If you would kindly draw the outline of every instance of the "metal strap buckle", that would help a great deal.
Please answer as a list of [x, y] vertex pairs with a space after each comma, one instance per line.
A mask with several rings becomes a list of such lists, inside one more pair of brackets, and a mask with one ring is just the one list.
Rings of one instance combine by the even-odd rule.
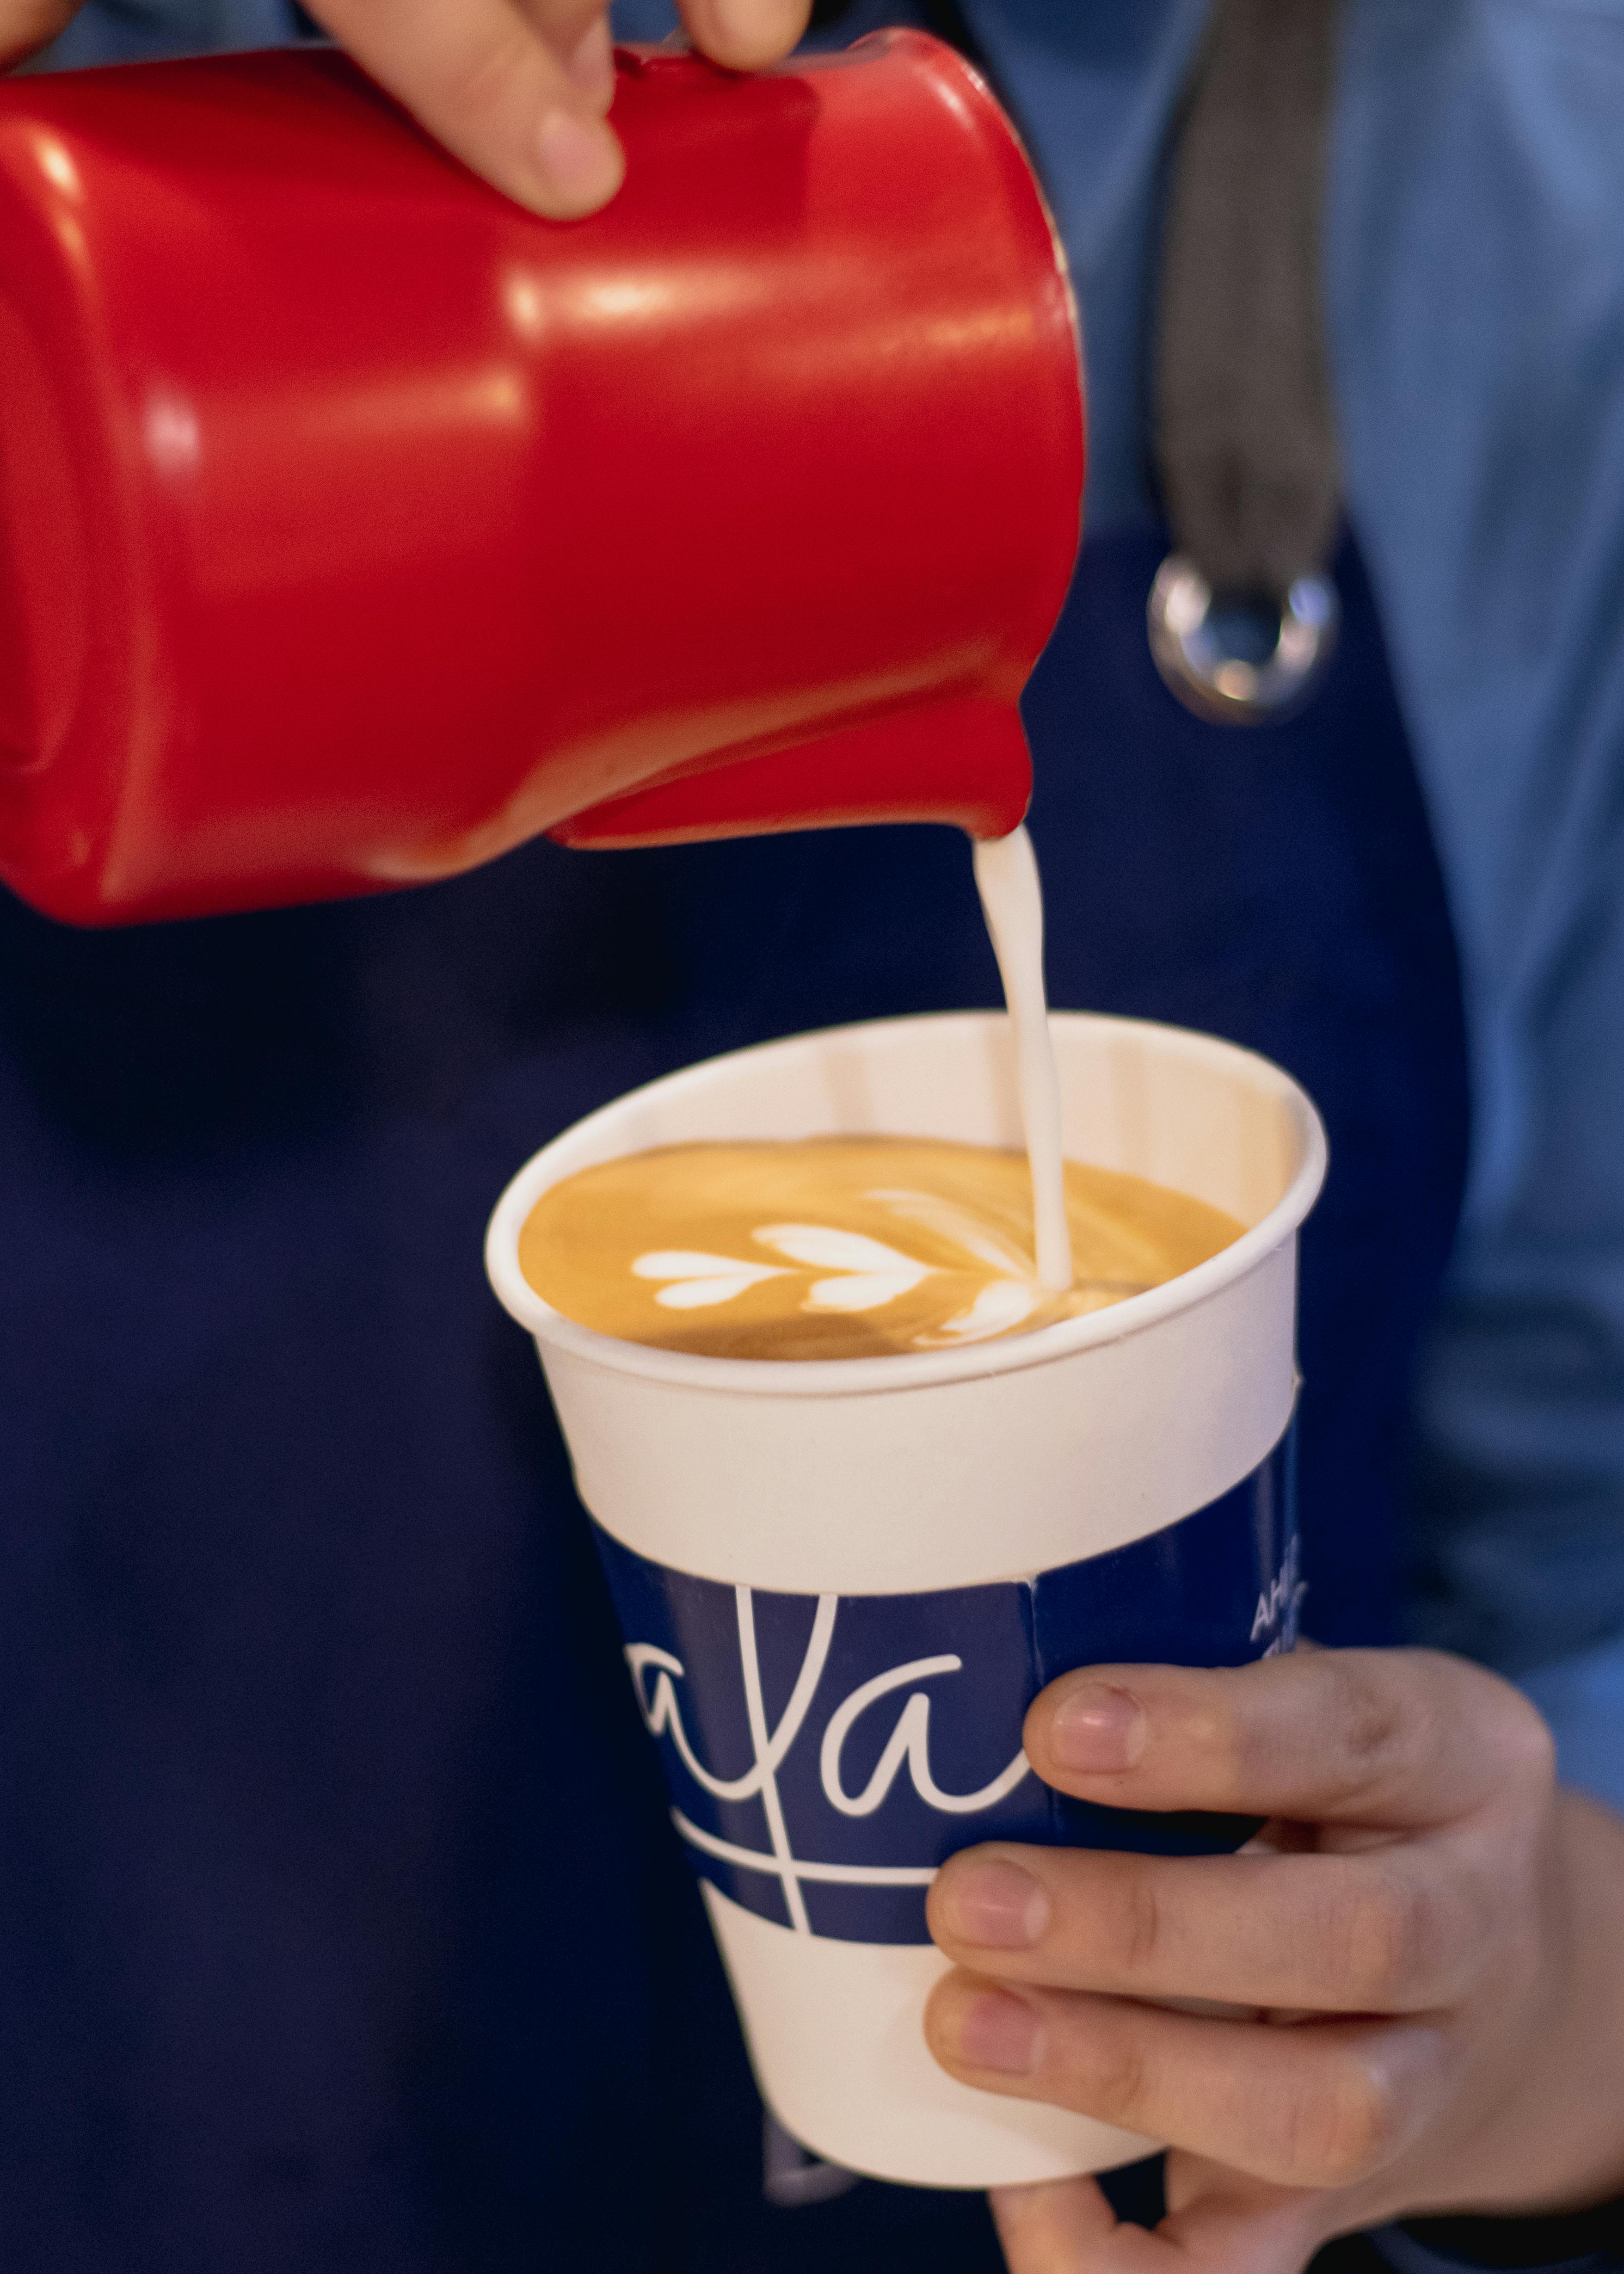
[[1208, 721], [1238, 725], [1282, 719], [1308, 699], [1335, 647], [1340, 626], [1340, 602], [1330, 577], [1316, 574], [1296, 578], [1280, 606], [1272, 648], [1250, 659], [1237, 651], [1234, 634], [1242, 615], [1254, 624], [1259, 619], [1256, 607], [1228, 611], [1216, 602], [1208, 581], [1187, 556], [1174, 553], [1162, 561], [1147, 602], [1148, 636], [1153, 656], [1166, 684], [1184, 707]]

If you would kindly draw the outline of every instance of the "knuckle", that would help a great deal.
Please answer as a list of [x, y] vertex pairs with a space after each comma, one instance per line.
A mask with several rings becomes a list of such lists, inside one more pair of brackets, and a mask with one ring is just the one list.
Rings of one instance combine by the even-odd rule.
[[1385, 1681], [1356, 1653], [1327, 1654], [1323, 1662], [1328, 1677], [1336, 1686], [1335, 1722], [1350, 1781], [1355, 1787], [1376, 1783], [1400, 1752], [1406, 1752], [1417, 1720], [1413, 1701], [1405, 1698], [1395, 1685]]
[[1072, 2050], [1070, 2065], [1071, 2104], [1096, 2118], [1133, 2130], [1148, 2101], [1151, 2086], [1149, 2063], [1143, 2045], [1137, 2041], [1130, 2027], [1090, 2030], [1087, 2044]]
[[1216, 1792], [1237, 1794], [1249, 1790], [1269, 1751], [1266, 1735], [1244, 1709], [1244, 1698], [1220, 1679], [1208, 1682], [1198, 1709], [1191, 1715], [1186, 1736], [1192, 1750], [1207, 1763], [1209, 1780]]
[[486, 124], [500, 117], [511, 103], [515, 85], [522, 85], [534, 61], [534, 44], [522, 20], [515, 17], [511, 24], [447, 56], [438, 68], [437, 94], [447, 113], [471, 126]]
[[1482, 1668], [1446, 1653], [1419, 1651], [1410, 1655], [1431, 1676], [1429, 1687], [1434, 1699], [1433, 1734], [1436, 1749], [1470, 1757], [1478, 1764], [1485, 1788], [1547, 1791], [1554, 1786], [1556, 1771], [1555, 1741], [1541, 1713], [1512, 1683]]
[[1289, 2118], [1288, 2164], [1292, 2182], [1315, 2187], [1341, 2188], [1371, 2177], [1383, 2167], [1395, 2149], [1398, 2127], [1396, 2100], [1388, 2081], [1366, 2060], [1346, 2055], [1336, 2060], [1313, 2085], [1296, 2096]]
[[1153, 1976], [1163, 1941], [1162, 1911], [1153, 1874], [1134, 1861], [1131, 1867], [1117, 1873], [1113, 1901], [1102, 1908], [1107, 1962], [1115, 1978], [1133, 1984]]
[[1502, 1684], [1501, 1711], [1499, 1719], [1497, 1753], [1507, 1773], [1521, 1785], [1542, 1794], [1554, 1787], [1556, 1777], [1556, 1750], [1553, 1736], [1544, 1718], [1528, 1699], [1509, 1684]]
[[1342, 1976], [1357, 2006], [1378, 2013], [1407, 2005], [1432, 1968], [1439, 1939], [1437, 1909], [1431, 1890], [1417, 1880], [1380, 1871], [1367, 1877], [1344, 1905], [1339, 1928]]

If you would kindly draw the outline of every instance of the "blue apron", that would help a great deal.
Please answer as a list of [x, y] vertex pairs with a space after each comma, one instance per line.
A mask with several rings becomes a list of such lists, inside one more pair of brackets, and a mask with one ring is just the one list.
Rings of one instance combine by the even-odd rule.
[[[530, 1344], [488, 1296], [479, 1259], [485, 1216], [514, 1167], [582, 1111], [694, 1055], [830, 1021], [999, 1000], [961, 840], [944, 830], [879, 830], [625, 855], [572, 855], [540, 843], [456, 882], [380, 900], [94, 936], [0, 907], [0, 2262], [13, 2274], [485, 2274], [590, 2264], [634, 2274], [808, 2274], [840, 2259], [906, 2274], [992, 2274], [1001, 2263], [980, 2200], [876, 2186], [793, 2211], [762, 2201], [759, 2114], [726, 1992], [622, 1668], [610, 1608]], [[1383, 1638], [1400, 1591], [1406, 1379], [1452, 1236], [1463, 1166], [1467, 1099], [1457, 973], [1440, 883], [1364, 576], [1351, 551], [1339, 564], [1346, 633], [1326, 687], [1296, 722], [1238, 733], [1187, 717], [1155, 678], [1142, 626], [1160, 545], [1149, 532], [1093, 544], [1029, 697], [1054, 1001], [1207, 1027], [1270, 1054], [1308, 1085], [1331, 1130], [1332, 1178], [1303, 1246], [1300, 1483], [1311, 1630], [1327, 1642]]]

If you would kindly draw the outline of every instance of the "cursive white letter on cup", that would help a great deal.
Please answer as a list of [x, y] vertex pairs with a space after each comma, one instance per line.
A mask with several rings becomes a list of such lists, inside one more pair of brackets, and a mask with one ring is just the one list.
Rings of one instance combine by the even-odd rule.
[[911, 1661], [871, 1679], [853, 1690], [831, 1717], [824, 1734], [819, 1759], [823, 1788], [832, 1807], [850, 1817], [871, 1815], [884, 1801], [905, 1758], [917, 1795], [932, 1809], [949, 1814], [970, 1814], [995, 1805], [1016, 1787], [1029, 1771], [1024, 1751], [1019, 1751], [1005, 1769], [986, 1786], [968, 1795], [951, 1795], [939, 1789], [931, 1773], [929, 1755], [929, 1698], [921, 1691], [910, 1696], [862, 1793], [854, 1796], [845, 1791], [840, 1766], [842, 1749], [857, 1719], [873, 1702], [914, 1680], [962, 1669], [960, 1658], [951, 1654]]
[[[769, 1736], [749, 1701], [752, 1680], [757, 1706], [760, 1700], [759, 1672], [756, 1662], [753, 1614], [748, 1589], [737, 1589], [741, 1650], [755, 1759], [751, 1767], [735, 1779], [718, 1778], [698, 1760], [684, 1727], [673, 1679], [685, 1678], [685, 1668], [678, 1658], [651, 1644], [628, 1645], [623, 1651], [645, 1726], [657, 1739], [668, 1730], [688, 1770], [703, 1788], [721, 1800], [738, 1801], [755, 1797], [784, 1760], [800, 1730], [821, 1678], [833, 1632], [839, 1598], [832, 1594], [821, 1595], [802, 1665], [780, 1721]], [[644, 1686], [644, 1669], [651, 1666], [658, 1669], [651, 1699]], [[748, 1623], [748, 1652], [743, 1641]]]

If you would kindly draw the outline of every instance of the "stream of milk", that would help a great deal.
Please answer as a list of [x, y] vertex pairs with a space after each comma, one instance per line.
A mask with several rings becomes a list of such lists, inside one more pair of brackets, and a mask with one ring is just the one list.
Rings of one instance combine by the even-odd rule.
[[1043, 907], [1035, 855], [1024, 825], [1001, 839], [974, 843], [974, 877], [1002, 978], [1013, 1033], [1020, 1108], [1033, 1185], [1037, 1276], [1045, 1289], [1064, 1292], [1073, 1284], [1073, 1264], [1064, 1192], [1060, 1100], [1056, 1066], [1049, 1035], [1043, 972]]

